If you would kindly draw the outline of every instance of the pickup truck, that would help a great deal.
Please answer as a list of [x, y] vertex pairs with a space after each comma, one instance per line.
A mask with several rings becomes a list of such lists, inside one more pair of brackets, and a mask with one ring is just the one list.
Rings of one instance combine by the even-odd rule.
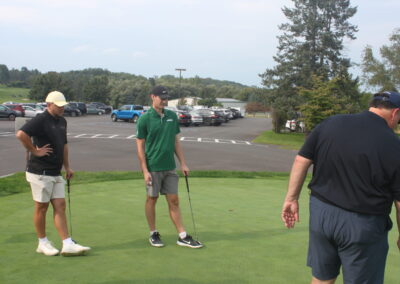
[[115, 122], [119, 120], [124, 120], [124, 121], [136, 123], [139, 118], [145, 111], [141, 105], [124, 105], [117, 110], [113, 110], [111, 114], [111, 118], [113, 122]]

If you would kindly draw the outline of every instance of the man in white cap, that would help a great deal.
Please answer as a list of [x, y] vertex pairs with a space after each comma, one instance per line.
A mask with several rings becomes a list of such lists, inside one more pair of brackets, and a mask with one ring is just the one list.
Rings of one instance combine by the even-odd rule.
[[46, 233], [46, 214], [50, 203], [52, 204], [54, 213], [54, 223], [58, 233], [63, 242], [63, 246], [61, 252], [62, 256], [83, 255], [91, 248], [82, 246], [74, 242], [69, 236], [65, 211], [66, 206], [65, 197], [65, 181], [61, 175], [61, 170], [64, 165], [67, 180], [72, 178], [74, 173], [69, 165], [67, 137], [67, 122], [63, 116], [64, 110], [64, 106], [68, 104], [63, 94], [57, 90], [49, 93], [46, 99], [47, 106], [47, 110], [26, 123], [17, 133], [16, 135], [30, 155], [27, 162], [26, 177], [31, 186], [32, 194], [35, 205], [34, 212], [34, 225], [39, 241], [37, 252], [50, 256], [59, 255], [59, 250], [55, 248], [47, 238]]

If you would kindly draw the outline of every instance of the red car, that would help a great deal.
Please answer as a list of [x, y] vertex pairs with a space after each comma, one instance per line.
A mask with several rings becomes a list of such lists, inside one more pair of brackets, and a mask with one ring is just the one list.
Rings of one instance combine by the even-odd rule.
[[4, 104], [4, 105], [13, 110], [17, 113], [17, 117], [18, 116], [24, 117], [25, 115], [25, 111], [22, 106], [22, 104]]

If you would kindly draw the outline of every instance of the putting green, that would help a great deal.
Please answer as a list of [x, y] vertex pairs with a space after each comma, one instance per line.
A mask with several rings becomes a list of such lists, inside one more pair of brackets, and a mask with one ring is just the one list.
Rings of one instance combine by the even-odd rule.
[[[142, 180], [129, 180], [72, 185], [71, 204], [72, 210], [73, 238], [81, 243], [93, 247], [89, 256], [69, 258], [59, 256], [48, 257], [35, 253], [37, 243], [32, 222], [33, 206], [30, 193], [21, 193], [0, 198], [0, 283], [172, 283], [310, 283], [310, 269], [305, 265], [308, 239], [308, 198], [306, 189], [301, 196], [301, 221], [294, 230], [285, 230], [280, 219], [281, 204], [286, 191], [287, 179], [278, 177], [253, 179], [239, 178], [190, 178], [191, 197], [199, 239], [205, 243], [205, 248], [198, 250], [180, 247], [175, 244], [177, 235], [168, 215], [166, 203], [162, 196], [157, 206], [158, 228], [167, 247], [154, 249], [148, 242], [148, 230], [143, 208], [145, 195]], [[397, 228], [390, 232], [390, 249], [387, 264], [385, 283], [398, 283], [400, 255], [395, 243]], [[193, 233], [191, 218], [184, 179], [180, 179], [181, 208], [187, 231]], [[49, 238], [59, 249], [61, 244], [52, 224], [52, 213], [49, 209], [47, 225]]]

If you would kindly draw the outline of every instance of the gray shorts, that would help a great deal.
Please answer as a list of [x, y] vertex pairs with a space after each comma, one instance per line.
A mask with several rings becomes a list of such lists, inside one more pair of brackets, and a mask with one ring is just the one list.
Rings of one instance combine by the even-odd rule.
[[344, 283], [371, 283], [375, 284], [384, 283], [384, 274], [386, 259], [388, 251], [388, 231], [392, 228], [392, 223], [389, 216], [371, 215], [362, 214], [348, 211], [324, 202], [313, 196], [310, 196], [310, 235], [307, 265], [311, 267], [313, 276], [321, 280], [327, 280], [335, 278], [339, 275], [341, 265], [342, 267]]
[[178, 192], [178, 182], [179, 178], [175, 170], [171, 170], [169, 171], [150, 172], [150, 173], [152, 177], [152, 185], [146, 185], [147, 195], [152, 197], [156, 197], [160, 194], [164, 195], [167, 194], [177, 194]]

